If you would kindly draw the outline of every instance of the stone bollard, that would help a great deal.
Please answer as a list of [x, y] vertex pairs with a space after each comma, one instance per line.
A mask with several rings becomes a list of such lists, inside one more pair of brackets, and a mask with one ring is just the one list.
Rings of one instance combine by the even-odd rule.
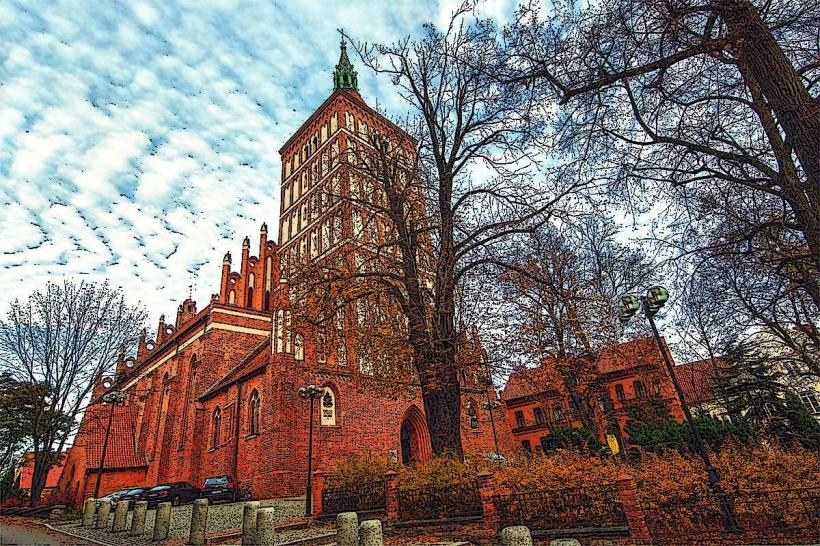
[[131, 528], [129, 532], [129, 536], [141, 536], [145, 531], [145, 527], [147, 508], [147, 501], [137, 501], [134, 508], [132, 518]]
[[207, 521], [208, 507], [208, 499], [198, 499], [194, 501], [192, 509], [190, 525], [189, 540], [188, 544], [196, 546], [200, 546], [205, 544], [205, 537]]
[[260, 546], [274, 546], [275, 542], [275, 508], [262, 508], [258, 509], [257, 514], [255, 538], [256, 544]]
[[529, 528], [525, 526], [510, 526], [502, 529], [500, 534], [503, 546], [532, 546], [533, 542]]
[[564, 538], [560, 539], [555, 539], [550, 541], [549, 546], [582, 546], [580, 541], [576, 539], [572, 538]]
[[359, 546], [384, 546], [381, 520], [365, 520], [359, 526]]
[[259, 501], [251, 501], [245, 503], [243, 508], [242, 531], [241, 544], [246, 546], [255, 544], [255, 537], [256, 527], [257, 511], [259, 508]]
[[107, 499], [103, 499], [102, 503], [100, 505], [97, 509], [95, 529], [107, 529], [108, 525], [108, 521], [110, 513], [110, 503]]
[[83, 511], [82, 526], [88, 528], [92, 527], [94, 525], [96, 513], [96, 499], [92, 498], [87, 498], [84, 502]]
[[357, 512], [345, 512], [337, 515], [337, 529], [336, 542], [337, 546], [358, 546], [359, 538], [359, 526]]
[[171, 502], [163, 502], [158, 504], [154, 524], [152, 541], [159, 541], [167, 539], [169, 533], [171, 510]]
[[123, 532], [126, 530], [127, 518], [129, 503], [127, 500], [116, 502], [112, 528], [113, 533]]

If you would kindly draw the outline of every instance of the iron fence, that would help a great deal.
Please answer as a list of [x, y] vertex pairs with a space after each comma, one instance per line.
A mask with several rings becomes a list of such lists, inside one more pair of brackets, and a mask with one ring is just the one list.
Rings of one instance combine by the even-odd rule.
[[544, 531], [587, 528], [609, 528], [623, 530], [627, 525], [627, 519], [620, 501], [617, 486], [608, 484], [599, 486], [550, 490], [542, 490], [495, 496], [493, 499], [500, 521], [501, 528], [511, 525], [525, 525], [534, 531]]
[[385, 481], [375, 481], [337, 487], [327, 487], [322, 490], [322, 512], [328, 514], [350, 511], [384, 510], [386, 504], [385, 495]]
[[727, 492], [725, 496], [729, 506], [733, 510], [737, 524], [737, 530], [727, 530], [719, 501], [714, 495], [693, 495], [685, 497], [642, 499], [642, 510], [651, 535], [659, 543], [707, 543], [733, 537], [740, 541], [777, 539], [791, 541], [809, 540], [816, 541], [820, 538], [820, 487], [811, 488], [765, 491], [743, 491]]
[[429, 520], [483, 515], [478, 486], [474, 481], [440, 487], [433, 487], [405, 490], [398, 490], [397, 496], [400, 520], [408, 521]]

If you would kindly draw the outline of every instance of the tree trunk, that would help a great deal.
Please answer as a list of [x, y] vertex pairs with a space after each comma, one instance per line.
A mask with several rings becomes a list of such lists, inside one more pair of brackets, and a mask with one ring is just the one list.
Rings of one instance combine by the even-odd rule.
[[461, 439], [461, 428], [460, 424], [461, 400], [460, 386], [454, 366], [442, 362], [435, 366], [437, 373], [427, 375], [421, 379], [421, 387], [427, 423], [433, 454], [437, 456], [450, 455], [463, 458], [463, 449]]
[[730, 35], [734, 38], [735, 56], [746, 64], [758, 82], [767, 101], [780, 122], [788, 142], [792, 146], [809, 182], [810, 189], [816, 197], [820, 183], [820, 156], [817, 152], [817, 147], [820, 142], [820, 103], [812, 98], [793, 66], [756, 10], [748, 0], [719, 0], [716, 6], [724, 20]]
[[30, 504], [33, 506], [39, 505], [41, 499], [42, 493], [45, 487], [47, 477], [52, 465], [49, 454], [41, 451], [36, 451], [34, 458], [34, 466], [32, 476], [32, 482], [30, 496]]

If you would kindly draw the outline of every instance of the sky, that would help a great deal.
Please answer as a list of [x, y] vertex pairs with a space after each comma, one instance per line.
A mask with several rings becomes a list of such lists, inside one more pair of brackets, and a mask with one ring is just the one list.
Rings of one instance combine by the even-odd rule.
[[[238, 256], [246, 234], [257, 245], [260, 224], [266, 221], [274, 238], [277, 234], [280, 169], [278, 149], [332, 91], [331, 73], [339, 55], [340, 28], [358, 40], [385, 42], [420, 32], [423, 22], [445, 23], [457, 2], [395, 1], [215, 1], [0, 0], [0, 313], [49, 281], [61, 282], [63, 278], [103, 281], [122, 287], [130, 303], [142, 302], [153, 326], [161, 313], [174, 317], [177, 305], [192, 292], [201, 309], [218, 289], [222, 257], [227, 250]], [[363, 98], [397, 116], [407, 110], [389, 82], [366, 71], [354, 57]], [[511, 0], [481, 2], [479, 14], [501, 20], [515, 7]]]

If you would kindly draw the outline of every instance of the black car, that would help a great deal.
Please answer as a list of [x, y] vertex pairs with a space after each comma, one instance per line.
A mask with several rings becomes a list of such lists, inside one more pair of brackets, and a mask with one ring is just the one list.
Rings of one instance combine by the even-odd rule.
[[99, 498], [96, 500], [95, 504], [98, 508], [102, 504], [108, 502], [113, 508], [119, 500], [124, 500], [124, 496], [134, 489], [134, 485], [130, 487], [126, 487]]
[[144, 492], [141, 496], [141, 500], [148, 501], [148, 508], [154, 508], [161, 502], [170, 502], [174, 506], [192, 502], [200, 497], [200, 489], [193, 486], [186, 482], [176, 482], [158, 485]]
[[137, 501], [142, 500], [141, 495], [147, 490], [144, 488], [134, 488], [129, 490], [125, 493], [119, 496], [116, 500], [112, 502], [112, 507], [117, 501], [128, 500], [129, 502], [129, 509], [133, 509]]
[[241, 495], [239, 488], [232, 478], [226, 475], [210, 477], [206, 479], [201, 494], [201, 498], [206, 498], [212, 504], [221, 501], [235, 502], [240, 499]]

